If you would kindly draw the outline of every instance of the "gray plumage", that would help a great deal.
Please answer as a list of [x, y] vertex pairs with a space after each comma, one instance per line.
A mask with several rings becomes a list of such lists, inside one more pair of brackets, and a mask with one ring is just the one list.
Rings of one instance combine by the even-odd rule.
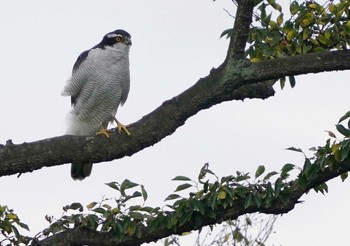
[[[71, 96], [71, 102], [73, 108], [68, 117], [69, 125], [68, 129], [66, 133], [70, 135], [92, 135], [102, 129], [106, 129], [109, 122], [113, 121], [119, 105], [123, 105], [127, 99], [130, 86], [129, 59], [129, 51], [131, 44], [131, 38], [130, 34], [123, 30], [119, 29], [105, 35], [100, 43], [89, 50], [83, 52], [78, 58], [74, 65], [72, 75], [64, 89], [62, 95], [67, 96]], [[72, 167], [71, 174], [74, 179], [82, 179], [91, 174], [92, 163], [72, 163]]]

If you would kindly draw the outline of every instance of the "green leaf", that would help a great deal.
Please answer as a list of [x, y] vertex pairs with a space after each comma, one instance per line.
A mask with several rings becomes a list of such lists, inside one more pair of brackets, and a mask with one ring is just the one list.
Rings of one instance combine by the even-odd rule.
[[229, 183], [235, 180], [235, 177], [232, 175], [228, 175], [230, 176], [225, 176], [221, 178], [221, 184], [228, 183]]
[[196, 199], [191, 199], [190, 202], [191, 207], [196, 211], [198, 211], [200, 214], [205, 215], [205, 206], [202, 204], [204, 203], [202, 203]]
[[350, 111], [347, 112], [347, 113], [340, 118], [338, 123], [339, 123], [345, 120], [346, 119], [350, 118]]
[[131, 182], [130, 180], [126, 179], [122, 182], [121, 187], [125, 188], [123, 189], [128, 189], [138, 186], [139, 184]]
[[303, 153], [303, 152], [300, 148], [290, 147], [285, 150], [295, 151], [298, 152]]
[[271, 179], [269, 178], [279, 173], [275, 171], [271, 171], [273, 172], [270, 172], [266, 175], [265, 176], [263, 180], [265, 181], [266, 180]]
[[207, 180], [203, 185], [203, 189], [204, 193], [207, 193], [208, 192], [209, 184], [209, 180]]
[[187, 189], [188, 188], [194, 186], [192, 184], [186, 183], [184, 184], [182, 184], [177, 187], [175, 191], [176, 192]]
[[199, 213], [194, 213], [194, 219], [191, 220], [194, 222], [194, 227], [196, 228], [202, 225], [203, 223], [203, 216]]
[[308, 39], [311, 35], [312, 32], [310, 28], [305, 28], [303, 31], [303, 40], [304, 40]]
[[323, 44], [326, 45], [328, 45], [330, 42], [330, 40], [326, 37], [323, 35], [319, 35], [318, 37], [318, 41]]
[[310, 169], [312, 166], [311, 162], [309, 158], [305, 158], [303, 169], [303, 171], [306, 175], [308, 177], [310, 176], [310, 172], [309, 174]]
[[243, 174], [238, 174], [240, 172], [237, 172], [237, 173], [236, 181], [239, 182], [244, 181], [250, 179], [249, 173], [242, 175]]
[[290, 13], [293, 15], [297, 13], [300, 9], [299, 5], [297, 1], [293, 1], [290, 5]]
[[350, 146], [350, 139], [347, 139], [343, 141], [341, 145], [342, 146], [341, 149], [341, 161], [343, 161], [349, 156]]
[[325, 49], [321, 47], [317, 47], [313, 49], [315, 53], [316, 52], [320, 52], [318, 53], [327, 52], [327, 49]]
[[255, 205], [259, 208], [261, 205], [262, 204], [260, 196], [258, 196], [257, 194], [253, 196], [254, 202]]
[[191, 181], [191, 179], [185, 176], [177, 176], [171, 180], [175, 181]]
[[322, 184], [314, 188], [315, 191], [318, 192], [320, 191], [323, 195], [326, 193], [328, 193], [328, 185], [325, 183]]
[[283, 23], [283, 15], [285, 14], [281, 13], [277, 18], [276, 21], [278, 26], [280, 27]]
[[25, 229], [29, 231], [29, 229], [28, 225], [21, 222], [17, 222], [17, 223], [20, 227]]
[[79, 212], [82, 212], [83, 211], [83, 207], [82, 204], [75, 202], [76, 203], [72, 203], [71, 205], [65, 207], [68, 211], [68, 209], [75, 210], [79, 210]]
[[278, 4], [274, 2], [275, 3], [271, 3], [271, 6], [275, 9], [280, 12], [282, 12], [282, 8], [281, 5]]
[[250, 194], [246, 197], [244, 207], [245, 209], [254, 205], [253, 198], [253, 196], [254, 195]]
[[139, 205], [133, 205], [135, 206], [130, 206], [129, 209], [131, 211], [139, 211], [142, 207]]
[[225, 30], [221, 33], [220, 38], [221, 38], [226, 35], [226, 37], [227, 39], [231, 37], [229, 36], [232, 36], [233, 32], [233, 28], [230, 28]]
[[86, 217], [88, 220], [88, 221], [87, 225], [89, 229], [96, 230], [96, 229], [98, 225], [98, 220], [99, 220], [97, 216], [95, 215], [89, 215]]
[[137, 186], [139, 185], [135, 183], [134, 183], [127, 179], [125, 179], [120, 186], [120, 191], [123, 196], [127, 195], [125, 194], [125, 190], [136, 187]]
[[291, 88], [294, 88], [296, 84], [296, 81], [294, 76], [288, 76]]
[[265, 171], [265, 166], [264, 165], [260, 165], [257, 169], [255, 173], [255, 178], [257, 178], [262, 175]]
[[216, 177], [216, 176], [209, 168], [209, 163], [206, 163], [201, 169], [198, 177], [198, 181], [199, 180], [205, 179], [204, 178], [208, 173], [211, 174]]
[[189, 211], [189, 212], [183, 214], [180, 219], [179, 222], [179, 226], [182, 226], [183, 225], [191, 220], [192, 214], [193, 211]]
[[159, 207], [153, 208], [154, 207], [145, 206], [147, 207], [143, 207], [139, 210], [142, 211], [144, 211], [150, 214], [158, 212], [160, 209]]
[[148, 197], [148, 195], [146, 191], [147, 190], [145, 190], [143, 185], [141, 185], [141, 189], [143, 200], [146, 201]]
[[281, 170], [283, 174], [284, 173], [287, 173], [292, 170], [296, 167], [294, 164], [288, 163], [284, 165]]
[[295, 29], [291, 29], [286, 35], [287, 42], [288, 41], [292, 41], [292, 39], [296, 37], [298, 34], [296, 30]]
[[20, 234], [18, 230], [15, 226], [11, 225], [12, 230], [13, 232], [17, 238], [20, 237]]
[[98, 208], [96, 208], [91, 211], [98, 213], [103, 214], [107, 211], [106, 210], [100, 207]]
[[134, 198], [143, 196], [142, 195], [142, 193], [138, 191], [135, 191], [132, 195], [131, 197]]
[[118, 190], [119, 192], [120, 188], [119, 190], [119, 184], [116, 182], [109, 182], [111, 183], [106, 183], [104, 184], [110, 187], [113, 189]]
[[348, 176], [348, 172], [344, 172], [346, 173], [342, 173], [340, 176], [343, 183], [345, 180]]
[[210, 206], [213, 211], [215, 211], [217, 204], [217, 191], [215, 191], [211, 193], [210, 202]]
[[283, 78], [280, 78], [280, 86], [282, 90], [284, 89], [285, 85], [286, 78], [285, 77], [281, 77]]
[[350, 130], [346, 128], [342, 125], [341, 124], [337, 124], [336, 127], [336, 128], [340, 133], [346, 137], [350, 137]]
[[336, 135], [331, 131], [326, 131], [328, 130], [324, 131], [327, 132], [330, 137], [335, 138], [336, 138]]
[[181, 196], [177, 194], [172, 194], [168, 196], [167, 196], [164, 201], [177, 199], [180, 198], [181, 198]]
[[304, 43], [302, 47], [303, 49], [303, 54], [308, 53], [313, 47], [310, 45], [308, 45]]
[[278, 196], [282, 188], [282, 179], [280, 178], [278, 178], [275, 183], [275, 195]]

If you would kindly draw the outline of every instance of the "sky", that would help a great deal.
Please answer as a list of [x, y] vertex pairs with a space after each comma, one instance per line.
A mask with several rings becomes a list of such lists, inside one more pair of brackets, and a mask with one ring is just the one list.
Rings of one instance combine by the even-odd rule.
[[[70, 99], [60, 95], [71, 73], [72, 66], [80, 53], [100, 42], [104, 34], [119, 28], [127, 30], [132, 36], [133, 45], [130, 52], [131, 88], [127, 103], [117, 111], [118, 119], [125, 124], [133, 123], [159, 106], [162, 102], [175, 96], [192, 85], [200, 78], [208, 75], [211, 68], [219, 66], [225, 58], [228, 40], [219, 38], [222, 31], [232, 26], [233, 20], [226, 12], [234, 14], [235, 8], [230, 0], [211, 1], [196, 0], [190, 1], [152, 0], [148, 1], [104, 0], [49, 1], [39, 0], [28, 1], [20, 0], [0, 2], [0, 28], [2, 32], [0, 43], [1, 84], [0, 95], [0, 143], [4, 144], [9, 139], [18, 144], [64, 135], [66, 127], [66, 116], [70, 109]], [[296, 86], [293, 90], [288, 86], [282, 90], [276, 85], [276, 96], [263, 100], [250, 100], [225, 102], [196, 114], [174, 133], [153, 146], [131, 156], [105, 163], [94, 164], [92, 176], [81, 182], [70, 179], [70, 164], [47, 168], [24, 174], [0, 177], [0, 204], [5, 204], [14, 209], [24, 223], [28, 223], [32, 236], [49, 225], [43, 217], [48, 214], [60, 217], [63, 206], [75, 202], [85, 204], [117, 195], [105, 183], [113, 181], [121, 182], [126, 178], [144, 185], [148, 193], [147, 206], [162, 206], [166, 196], [172, 193], [178, 184], [170, 179], [178, 175], [184, 175], [195, 179], [203, 165], [208, 162], [211, 169], [220, 177], [240, 171], [253, 173], [259, 165], [265, 165], [268, 171], [279, 170], [286, 162], [303, 166], [303, 155], [286, 150], [290, 145], [306, 150], [311, 147], [324, 144], [328, 137], [326, 130], [335, 131], [335, 125], [340, 117], [349, 110], [349, 72], [331, 72], [298, 76]], [[338, 178], [328, 183], [329, 193], [324, 196], [311, 191], [294, 210], [278, 218], [268, 245], [320, 245], [344, 245], [348, 240], [348, 229], [350, 197], [346, 195], [350, 187], [349, 179], [343, 183]], [[194, 245], [190, 235], [182, 238], [186, 245]]]

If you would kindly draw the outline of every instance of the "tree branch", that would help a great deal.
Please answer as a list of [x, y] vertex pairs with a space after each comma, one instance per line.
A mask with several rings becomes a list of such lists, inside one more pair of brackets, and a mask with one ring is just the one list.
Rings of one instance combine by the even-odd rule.
[[[174, 228], [169, 228], [165, 225], [157, 227], [157, 230], [151, 230], [146, 226], [142, 227], [141, 237], [125, 235], [117, 239], [114, 233], [96, 231], [81, 227], [70, 229], [51, 236], [40, 241], [36, 241], [33, 245], [41, 246], [52, 245], [54, 244], [58, 246], [63, 245], [97, 245], [108, 246], [117, 244], [119, 246], [139, 245], [162, 239], [174, 234], [180, 235], [185, 232], [196, 230], [205, 226], [210, 225], [218, 224], [224, 221], [237, 219], [240, 215], [258, 212], [268, 214], [280, 214], [287, 213], [293, 209], [296, 204], [300, 203], [299, 198], [310, 190], [346, 172], [350, 171], [350, 160], [347, 158], [339, 163], [337, 170], [332, 169], [332, 164], [334, 161], [334, 155], [333, 158], [329, 158], [326, 165], [327, 166], [323, 171], [319, 170], [310, 180], [308, 180], [306, 186], [301, 186], [298, 179], [290, 182], [280, 191], [279, 195], [276, 194], [272, 203], [265, 203], [262, 201], [261, 206], [252, 205], [246, 208], [245, 205], [246, 198], [249, 194], [242, 198], [233, 200], [232, 205], [225, 208], [220, 205], [214, 210], [215, 216], [211, 215], [205, 214], [198, 225], [194, 223], [193, 219], [181, 226], [178, 225]], [[255, 196], [262, 197], [266, 197], [266, 190], [255, 184], [256, 190], [259, 195], [255, 194]], [[176, 212], [168, 212], [166, 215], [169, 219], [174, 216], [176, 217]], [[204, 205], [209, 207], [209, 203]], [[302, 171], [301, 175], [306, 171]]]
[[45, 167], [60, 165], [74, 161], [90, 161], [94, 163], [109, 161], [132, 155], [145, 148], [153, 145], [175, 132], [177, 128], [183, 125], [186, 120], [202, 110], [225, 101], [236, 100], [242, 100], [246, 98], [260, 98], [264, 99], [274, 95], [273, 89], [261, 81], [293, 75], [350, 69], [350, 51], [335, 51], [324, 53], [315, 53], [269, 60], [255, 63], [251, 63], [245, 60], [238, 61], [234, 64], [229, 63], [217, 69], [213, 69], [207, 77], [201, 79], [191, 87], [177, 96], [164, 102], [161, 106], [138, 121], [130, 125], [129, 130], [133, 133], [130, 137], [116, 133], [112, 133], [109, 139], [99, 136], [61, 136], [29, 143], [25, 143], [16, 145], [9, 141], [5, 145], [0, 145], [0, 176], [29, 172]]
[[239, 1], [237, 10], [233, 29], [228, 50], [227, 59], [232, 59], [236, 60], [244, 58], [244, 53], [247, 41], [249, 35], [249, 31], [252, 20], [254, 5], [254, 0], [243, 0]]

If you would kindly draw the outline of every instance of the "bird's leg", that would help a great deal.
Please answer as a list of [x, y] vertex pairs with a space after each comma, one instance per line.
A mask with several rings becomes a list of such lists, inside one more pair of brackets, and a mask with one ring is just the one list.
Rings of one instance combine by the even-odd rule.
[[109, 138], [109, 134], [107, 129], [106, 129], [102, 126], [102, 122], [101, 124], [100, 131], [96, 132], [96, 135], [103, 135], [107, 138]]
[[123, 130], [129, 137], [131, 134], [128, 130], [127, 127], [120, 122], [114, 117], [114, 121], [115, 120], [117, 125], [116, 129], [117, 129], [119, 133]]

